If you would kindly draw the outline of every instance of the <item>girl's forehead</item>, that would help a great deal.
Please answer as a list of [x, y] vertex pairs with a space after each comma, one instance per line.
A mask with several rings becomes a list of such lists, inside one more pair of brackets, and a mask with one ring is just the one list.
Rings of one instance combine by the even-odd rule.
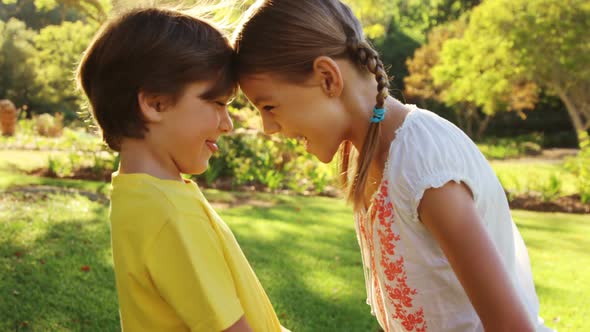
[[259, 74], [254, 74], [243, 76], [240, 77], [239, 82], [241, 83], [256, 84], [260, 84], [273, 82], [273, 75], [272, 75], [265, 73], [257, 73]]
[[271, 95], [273, 90], [272, 87], [277, 87], [275, 86], [279, 83], [274, 80], [269, 75], [261, 74], [251, 75], [241, 78], [239, 81], [240, 86], [246, 94], [250, 94], [263, 95]]

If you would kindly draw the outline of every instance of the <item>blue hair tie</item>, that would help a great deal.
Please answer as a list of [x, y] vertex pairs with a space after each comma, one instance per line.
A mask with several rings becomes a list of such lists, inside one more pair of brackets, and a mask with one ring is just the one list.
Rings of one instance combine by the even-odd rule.
[[379, 108], [375, 107], [373, 110], [373, 115], [370, 121], [372, 123], [378, 123], [384, 120], [386, 109], [384, 108]]

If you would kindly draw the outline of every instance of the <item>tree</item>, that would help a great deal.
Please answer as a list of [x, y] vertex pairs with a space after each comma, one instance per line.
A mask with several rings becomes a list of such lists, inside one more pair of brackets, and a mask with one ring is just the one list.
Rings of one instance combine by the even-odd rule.
[[[476, 139], [481, 138], [493, 116], [499, 111], [510, 110], [520, 111], [527, 108], [533, 108], [538, 99], [538, 89], [536, 85], [529, 81], [522, 75], [524, 68], [514, 61], [509, 55], [510, 43], [497, 34], [481, 38], [481, 33], [479, 29], [472, 29], [473, 22], [481, 22], [479, 17], [471, 15], [467, 26], [462, 36], [449, 39], [442, 43], [438, 63], [431, 69], [434, 85], [442, 88], [439, 97], [447, 105], [460, 108], [464, 122], [464, 128], [470, 136]], [[490, 57], [491, 52], [502, 56]]]
[[34, 0], [20, 0], [17, 2], [11, 3], [7, 0], [0, 0], [0, 20], [7, 21], [11, 18], [15, 18], [25, 23], [27, 27], [37, 31], [44, 26], [51, 24], [60, 24], [62, 16], [58, 9], [53, 10], [40, 13], [37, 10], [34, 4]]
[[428, 99], [433, 99], [438, 101], [442, 101], [441, 92], [442, 94], [442, 86], [433, 84], [434, 82], [431, 71], [439, 62], [440, 53], [445, 42], [452, 38], [460, 38], [463, 34], [467, 24], [467, 20], [463, 19], [435, 27], [428, 33], [427, 43], [423, 45], [415, 51], [413, 57], [407, 59], [406, 63], [409, 73], [404, 79], [405, 89], [404, 91], [407, 97], [419, 100], [422, 105]]
[[40, 89], [37, 98], [47, 105], [54, 111], [62, 111], [69, 113], [79, 110], [82, 102], [81, 97], [75, 86], [74, 74], [76, 66], [97, 29], [97, 25], [87, 24], [79, 22], [65, 22], [57, 26], [48, 26], [44, 28], [34, 37], [35, 55], [31, 57], [28, 63], [31, 67], [36, 69], [36, 76], [35, 81]]
[[[61, 21], [66, 21], [66, 16], [70, 16], [72, 10], [95, 22], [101, 22], [105, 20], [111, 7], [111, 0], [17, 0], [0, 0], [0, 4], [7, 5], [14, 5], [15, 14], [19, 13], [23, 10], [27, 10], [29, 13], [31, 2], [34, 6], [33, 10], [36, 15], [57, 11], [61, 13]], [[74, 15], [73, 20], [80, 18], [79, 15]]]
[[483, 0], [342, 0], [349, 5], [361, 21], [367, 36], [371, 39], [380, 52], [383, 62], [389, 66], [388, 71], [393, 80], [393, 86], [402, 89], [404, 85], [403, 77], [409, 75], [405, 63], [406, 59], [412, 56], [413, 52], [425, 42], [427, 32], [436, 26], [456, 19], [476, 6]]
[[[410, 74], [405, 79], [405, 92], [407, 97], [417, 99], [423, 104], [429, 99], [444, 103], [453, 108], [459, 126], [471, 137], [475, 139], [481, 139], [490, 121], [498, 111], [515, 110], [524, 117], [523, 109], [530, 109], [534, 107], [538, 98], [538, 88], [530, 82], [521, 80], [513, 80], [509, 72], [498, 70], [497, 64], [485, 62], [485, 56], [486, 52], [478, 47], [469, 51], [470, 36], [464, 34], [468, 24], [468, 16], [464, 14], [462, 18], [434, 28], [428, 35], [428, 42], [417, 50], [412, 58], [407, 60], [407, 64]], [[485, 48], [487, 45], [477, 45]]]
[[27, 64], [27, 59], [31, 57], [34, 52], [33, 40], [35, 36], [35, 32], [27, 28], [23, 22], [11, 17], [7, 22], [0, 21], [0, 99], [9, 99], [19, 107], [25, 104], [29, 104], [32, 96], [35, 92], [34, 83], [34, 69]]
[[[462, 63], [474, 69], [475, 65], [480, 65], [484, 70], [493, 68], [497, 70], [478, 73], [474, 70], [463, 72], [441, 69], [439, 75], [463, 81], [486, 82], [487, 89], [482, 89], [473, 95], [480, 100], [486, 95], [502, 93], [506, 90], [509, 76], [514, 80], [531, 80], [562, 100], [567, 109], [574, 127], [578, 133], [586, 133], [590, 127], [590, 40], [590, 0], [488, 0], [478, 7], [474, 11], [464, 38], [445, 45], [447, 63], [453, 61]], [[454, 94], [466, 94], [459, 85]], [[580, 135], [580, 143], [584, 140], [588, 140], [588, 135]]]
[[395, 3], [390, 0], [344, 0], [345, 3], [350, 6], [350, 7], [361, 22], [365, 33], [369, 38], [373, 39], [384, 38], [392, 22], [392, 19], [395, 8]]
[[110, 10], [110, 0], [35, 0], [35, 6], [40, 11], [46, 11], [54, 9], [61, 6], [64, 17], [66, 9], [73, 9], [95, 22], [102, 22], [106, 19], [108, 11]]
[[474, 7], [480, 4], [483, 0], [389, 0], [391, 13], [394, 22], [414, 40], [424, 43], [426, 39], [427, 33], [437, 26], [456, 20]]

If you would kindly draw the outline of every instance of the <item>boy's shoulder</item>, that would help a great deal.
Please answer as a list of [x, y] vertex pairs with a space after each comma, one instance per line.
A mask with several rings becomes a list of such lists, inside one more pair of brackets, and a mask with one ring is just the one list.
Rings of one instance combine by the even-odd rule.
[[171, 181], [157, 180], [144, 175], [119, 177], [113, 178], [111, 200], [111, 219], [114, 223], [117, 217], [140, 219], [142, 223], [148, 223], [151, 221], [160, 224], [172, 222], [175, 223], [190, 215], [191, 217], [200, 216], [206, 217], [206, 213], [204, 208], [195, 192], [187, 185], [181, 183], [175, 184]]
[[169, 194], [154, 181], [143, 174], [122, 174], [113, 176], [112, 182], [111, 201], [111, 215], [114, 216], [122, 215], [126, 216], [135, 216], [150, 220], [154, 218], [161, 219], [172, 216], [176, 213], [176, 209], [172, 202]]

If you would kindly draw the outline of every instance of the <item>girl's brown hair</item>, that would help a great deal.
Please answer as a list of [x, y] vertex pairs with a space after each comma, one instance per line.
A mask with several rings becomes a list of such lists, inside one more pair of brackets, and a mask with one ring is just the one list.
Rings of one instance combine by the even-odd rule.
[[[385, 100], [389, 93], [389, 79], [378, 54], [365, 38], [361, 25], [348, 6], [337, 0], [266, 0], [257, 2], [249, 11], [234, 38], [234, 47], [237, 55], [236, 60], [238, 74], [244, 76], [260, 73], [275, 73], [291, 82], [302, 82], [312, 73], [314, 60], [320, 56], [327, 56], [337, 59], [348, 59], [357, 64], [360, 70], [373, 74], [378, 84], [376, 95], [376, 108], [383, 108]], [[380, 123], [371, 123], [357, 160], [356, 172], [351, 182], [349, 175], [352, 143], [348, 141], [344, 142], [341, 148], [341, 182], [348, 190], [348, 200], [354, 204], [355, 210], [364, 207], [366, 187], [371, 161], [375, 155], [381, 128]]]
[[110, 148], [116, 151], [120, 151], [122, 139], [126, 137], [143, 138], [147, 128], [138, 105], [137, 96], [139, 91], [168, 96], [174, 104], [188, 84], [199, 81], [212, 81], [210, 89], [201, 98], [212, 99], [232, 94], [236, 88], [236, 81], [231, 68], [233, 52], [229, 41], [221, 32], [208, 22], [175, 10], [152, 8], [141, 8], [129, 11], [106, 23], [96, 36], [85, 53], [78, 68], [77, 77], [79, 85], [89, 100], [92, 113], [101, 130], [103, 138]]

